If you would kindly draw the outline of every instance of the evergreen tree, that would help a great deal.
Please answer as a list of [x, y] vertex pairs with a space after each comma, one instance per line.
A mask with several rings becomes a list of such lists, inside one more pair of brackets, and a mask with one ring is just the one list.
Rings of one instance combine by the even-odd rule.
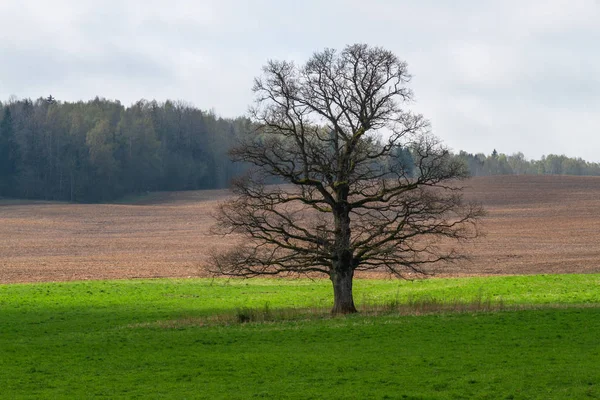
[[4, 109], [2, 121], [0, 123], [0, 196], [13, 196], [16, 192], [16, 180], [18, 156], [18, 148], [15, 139], [14, 127], [12, 115], [10, 109], [7, 105]]

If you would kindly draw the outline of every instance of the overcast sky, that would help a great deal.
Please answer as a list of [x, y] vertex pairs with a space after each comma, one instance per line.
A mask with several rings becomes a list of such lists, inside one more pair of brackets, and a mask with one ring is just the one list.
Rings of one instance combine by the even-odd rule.
[[451, 149], [490, 154], [493, 149], [510, 154], [521, 150], [529, 159], [553, 152], [600, 162], [600, 0], [346, 0], [298, 1], [276, 0], [218, 1], [166, 0], [0, 0], [0, 99], [52, 96], [63, 101], [89, 100], [98, 95], [128, 105], [140, 99], [185, 100], [202, 109], [213, 109], [219, 116], [232, 117], [245, 114], [252, 99], [252, 79], [268, 59], [289, 59], [302, 64], [313, 52], [327, 47], [340, 49], [351, 43], [364, 43], [389, 49], [408, 63], [416, 99], [413, 108], [430, 119], [434, 131]]

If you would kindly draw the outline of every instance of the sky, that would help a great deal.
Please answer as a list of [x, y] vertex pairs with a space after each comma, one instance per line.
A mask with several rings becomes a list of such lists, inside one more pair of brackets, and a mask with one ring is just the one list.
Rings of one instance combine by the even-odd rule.
[[226, 118], [245, 115], [253, 99], [252, 82], [268, 59], [291, 60], [302, 65], [314, 52], [329, 48], [341, 49], [349, 44], [360, 43], [383, 47], [408, 63], [415, 100], [409, 107], [430, 120], [434, 134], [453, 150], [489, 154], [494, 149], [507, 155], [521, 151], [531, 160], [553, 152], [600, 163], [600, 0], [324, 0], [320, 1], [264, 0], [168, 0], [0, 0], [0, 100], [53, 96], [60, 101], [92, 100], [95, 96], [118, 100], [127, 105], [141, 99], [182, 100]]

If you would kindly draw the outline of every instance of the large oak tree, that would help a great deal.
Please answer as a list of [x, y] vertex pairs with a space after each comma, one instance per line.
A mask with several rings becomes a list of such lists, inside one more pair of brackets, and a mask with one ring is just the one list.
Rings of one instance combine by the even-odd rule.
[[463, 240], [476, 235], [475, 222], [482, 212], [479, 206], [464, 203], [458, 181], [467, 177], [466, 165], [454, 159], [431, 133], [426, 119], [406, 109], [413, 99], [406, 63], [385, 49], [356, 43], [340, 52], [330, 49], [315, 53], [302, 67], [287, 61], [269, 61], [263, 69], [263, 75], [255, 80], [256, 103], [251, 112], [256, 127], [230, 152], [234, 160], [254, 166], [248, 175], [234, 182], [234, 197], [220, 206], [217, 228], [222, 232], [240, 234], [247, 239], [232, 250], [214, 256], [215, 272], [244, 277], [290, 273], [322, 273], [330, 276], [334, 291], [333, 314], [356, 312], [352, 292], [354, 271], [378, 269], [401, 275], [407, 271], [426, 272], [424, 265], [458, 259], [461, 255], [439, 239]]

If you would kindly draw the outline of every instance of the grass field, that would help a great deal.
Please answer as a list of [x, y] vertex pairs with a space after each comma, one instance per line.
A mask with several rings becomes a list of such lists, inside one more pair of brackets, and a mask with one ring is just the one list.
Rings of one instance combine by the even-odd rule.
[[205, 264], [210, 253], [236, 244], [236, 240], [210, 235], [211, 213], [226, 191], [155, 193], [114, 204], [87, 205], [44, 202], [1, 201], [0, 206], [0, 399], [107, 398], [198, 398], [481, 399], [600, 399], [600, 177], [508, 176], [471, 179], [465, 196], [483, 203], [488, 212], [481, 225], [486, 235], [461, 249], [472, 257], [470, 262], [452, 264], [437, 272], [442, 279], [411, 280], [356, 279], [354, 296], [361, 314], [331, 319], [332, 290], [329, 280], [237, 280], [184, 278], [206, 276]]
[[[355, 287], [359, 306], [396, 304], [405, 316], [393, 311], [341, 318], [330, 318], [322, 311], [332, 303], [328, 281], [292, 280], [138, 280], [0, 285], [0, 384], [3, 398], [339, 398], [448, 398], [567, 399], [600, 397], [600, 343], [597, 339], [600, 328], [600, 274], [441, 279], [418, 281], [358, 280]], [[443, 312], [423, 313], [423, 304], [500, 304], [502, 309], [491, 312]], [[214, 320], [213, 316], [238, 315], [246, 308], [268, 310], [279, 318], [271, 322], [242, 324], [233, 319]], [[314, 315], [301, 317], [307, 309]], [[295, 312], [276, 314], [285, 309]]]

